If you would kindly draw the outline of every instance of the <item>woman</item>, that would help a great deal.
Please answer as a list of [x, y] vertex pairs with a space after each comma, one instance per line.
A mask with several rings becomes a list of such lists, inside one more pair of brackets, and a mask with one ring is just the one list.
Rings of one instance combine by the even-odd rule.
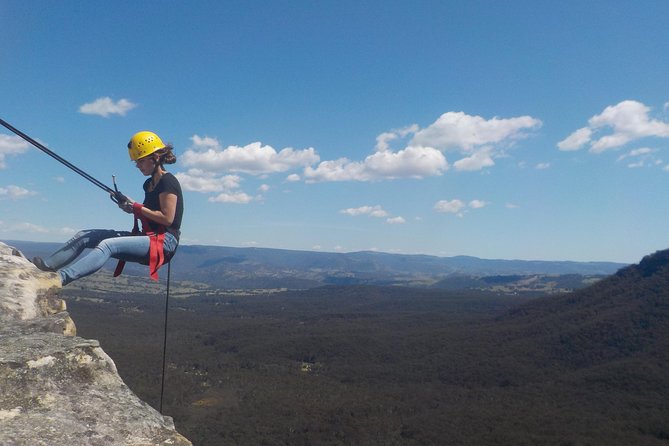
[[[144, 131], [135, 134], [128, 144], [129, 155], [143, 175], [150, 177], [143, 184], [145, 195], [143, 204], [137, 203], [130, 199], [118, 203], [120, 208], [135, 215], [135, 228], [132, 232], [96, 229], [80, 231], [60, 249], [46, 259], [35, 257], [32, 262], [41, 270], [59, 273], [63, 285], [96, 272], [112, 257], [120, 260], [115, 276], [119, 274], [125, 261], [149, 264], [151, 277], [157, 281], [157, 269], [164, 263], [170, 260], [178, 247], [183, 210], [183, 198], [180, 185], [176, 177], [164, 169], [163, 165], [177, 162], [171, 145], [165, 145], [155, 133]], [[87, 248], [93, 248], [87, 255], [75, 262], [76, 258]], [[142, 222], [142, 233], [137, 230], [137, 220]]]

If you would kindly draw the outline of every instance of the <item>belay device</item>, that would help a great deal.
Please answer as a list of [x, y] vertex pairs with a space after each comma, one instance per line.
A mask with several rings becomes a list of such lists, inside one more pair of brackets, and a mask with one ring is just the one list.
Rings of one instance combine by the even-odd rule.
[[[114, 190], [84, 171], [63, 158], [26, 134], [17, 129], [2, 119], [0, 119], [0, 124], [21, 138], [83, 177], [109, 194], [112, 201], [118, 204], [127, 202], [128, 198], [117, 189], [115, 176], [112, 176]], [[167, 340], [167, 329], [169, 302], [170, 282], [171, 262], [168, 262], [167, 286], [166, 295], [163, 349], [162, 368], [160, 399], [160, 403], [159, 412], [163, 413], [163, 402], [165, 375], [166, 360]]]

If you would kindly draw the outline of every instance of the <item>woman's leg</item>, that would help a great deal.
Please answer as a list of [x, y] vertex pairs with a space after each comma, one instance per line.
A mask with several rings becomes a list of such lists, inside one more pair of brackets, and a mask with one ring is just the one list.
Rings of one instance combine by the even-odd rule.
[[149, 251], [149, 236], [138, 235], [140, 236], [124, 236], [105, 239], [99, 242], [91, 252], [74, 263], [64, 268], [57, 270], [61, 277], [62, 284], [65, 285], [75, 280], [93, 273], [100, 269], [107, 261], [111, 257], [122, 260], [134, 262], [140, 262], [146, 259]]
[[127, 231], [121, 231], [96, 229], [84, 230], [79, 232], [66, 243], [65, 245], [50, 256], [42, 261], [43, 265], [53, 270], [57, 270], [72, 262], [87, 248], [92, 248], [105, 239], [130, 235], [131, 233]]

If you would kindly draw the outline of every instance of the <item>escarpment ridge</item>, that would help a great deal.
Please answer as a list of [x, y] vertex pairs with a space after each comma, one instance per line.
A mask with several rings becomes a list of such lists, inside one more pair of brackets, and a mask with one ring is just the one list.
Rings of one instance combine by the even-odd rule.
[[60, 282], [56, 274], [41, 272], [17, 250], [0, 242], [0, 445], [68, 445], [72, 446], [95, 445], [192, 445], [190, 441], [177, 432], [171, 419], [162, 415], [137, 397], [121, 379], [111, 358], [101, 348], [98, 341], [77, 337], [75, 325], [67, 312], [64, 301], [58, 297]]

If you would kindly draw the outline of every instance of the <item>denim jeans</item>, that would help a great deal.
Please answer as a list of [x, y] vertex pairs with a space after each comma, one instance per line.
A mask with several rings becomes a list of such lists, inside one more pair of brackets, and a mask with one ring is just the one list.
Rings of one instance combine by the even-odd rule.
[[[63, 285], [85, 276], [92, 274], [98, 270], [111, 258], [132, 262], [147, 264], [150, 240], [148, 236], [142, 235], [134, 235], [128, 231], [121, 231], [97, 229], [93, 229], [79, 232], [61, 248], [44, 261], [45, 265], [54, 269], [58, 270]], [[178, 243], [175, 237], [169, 233], [165, 233], [164, 244], [163, 248], [166, 258], [170, 258], [177, 248]], [[87, 248], [92, 248], [89, 253], [75, 262], [76, 258]]]

